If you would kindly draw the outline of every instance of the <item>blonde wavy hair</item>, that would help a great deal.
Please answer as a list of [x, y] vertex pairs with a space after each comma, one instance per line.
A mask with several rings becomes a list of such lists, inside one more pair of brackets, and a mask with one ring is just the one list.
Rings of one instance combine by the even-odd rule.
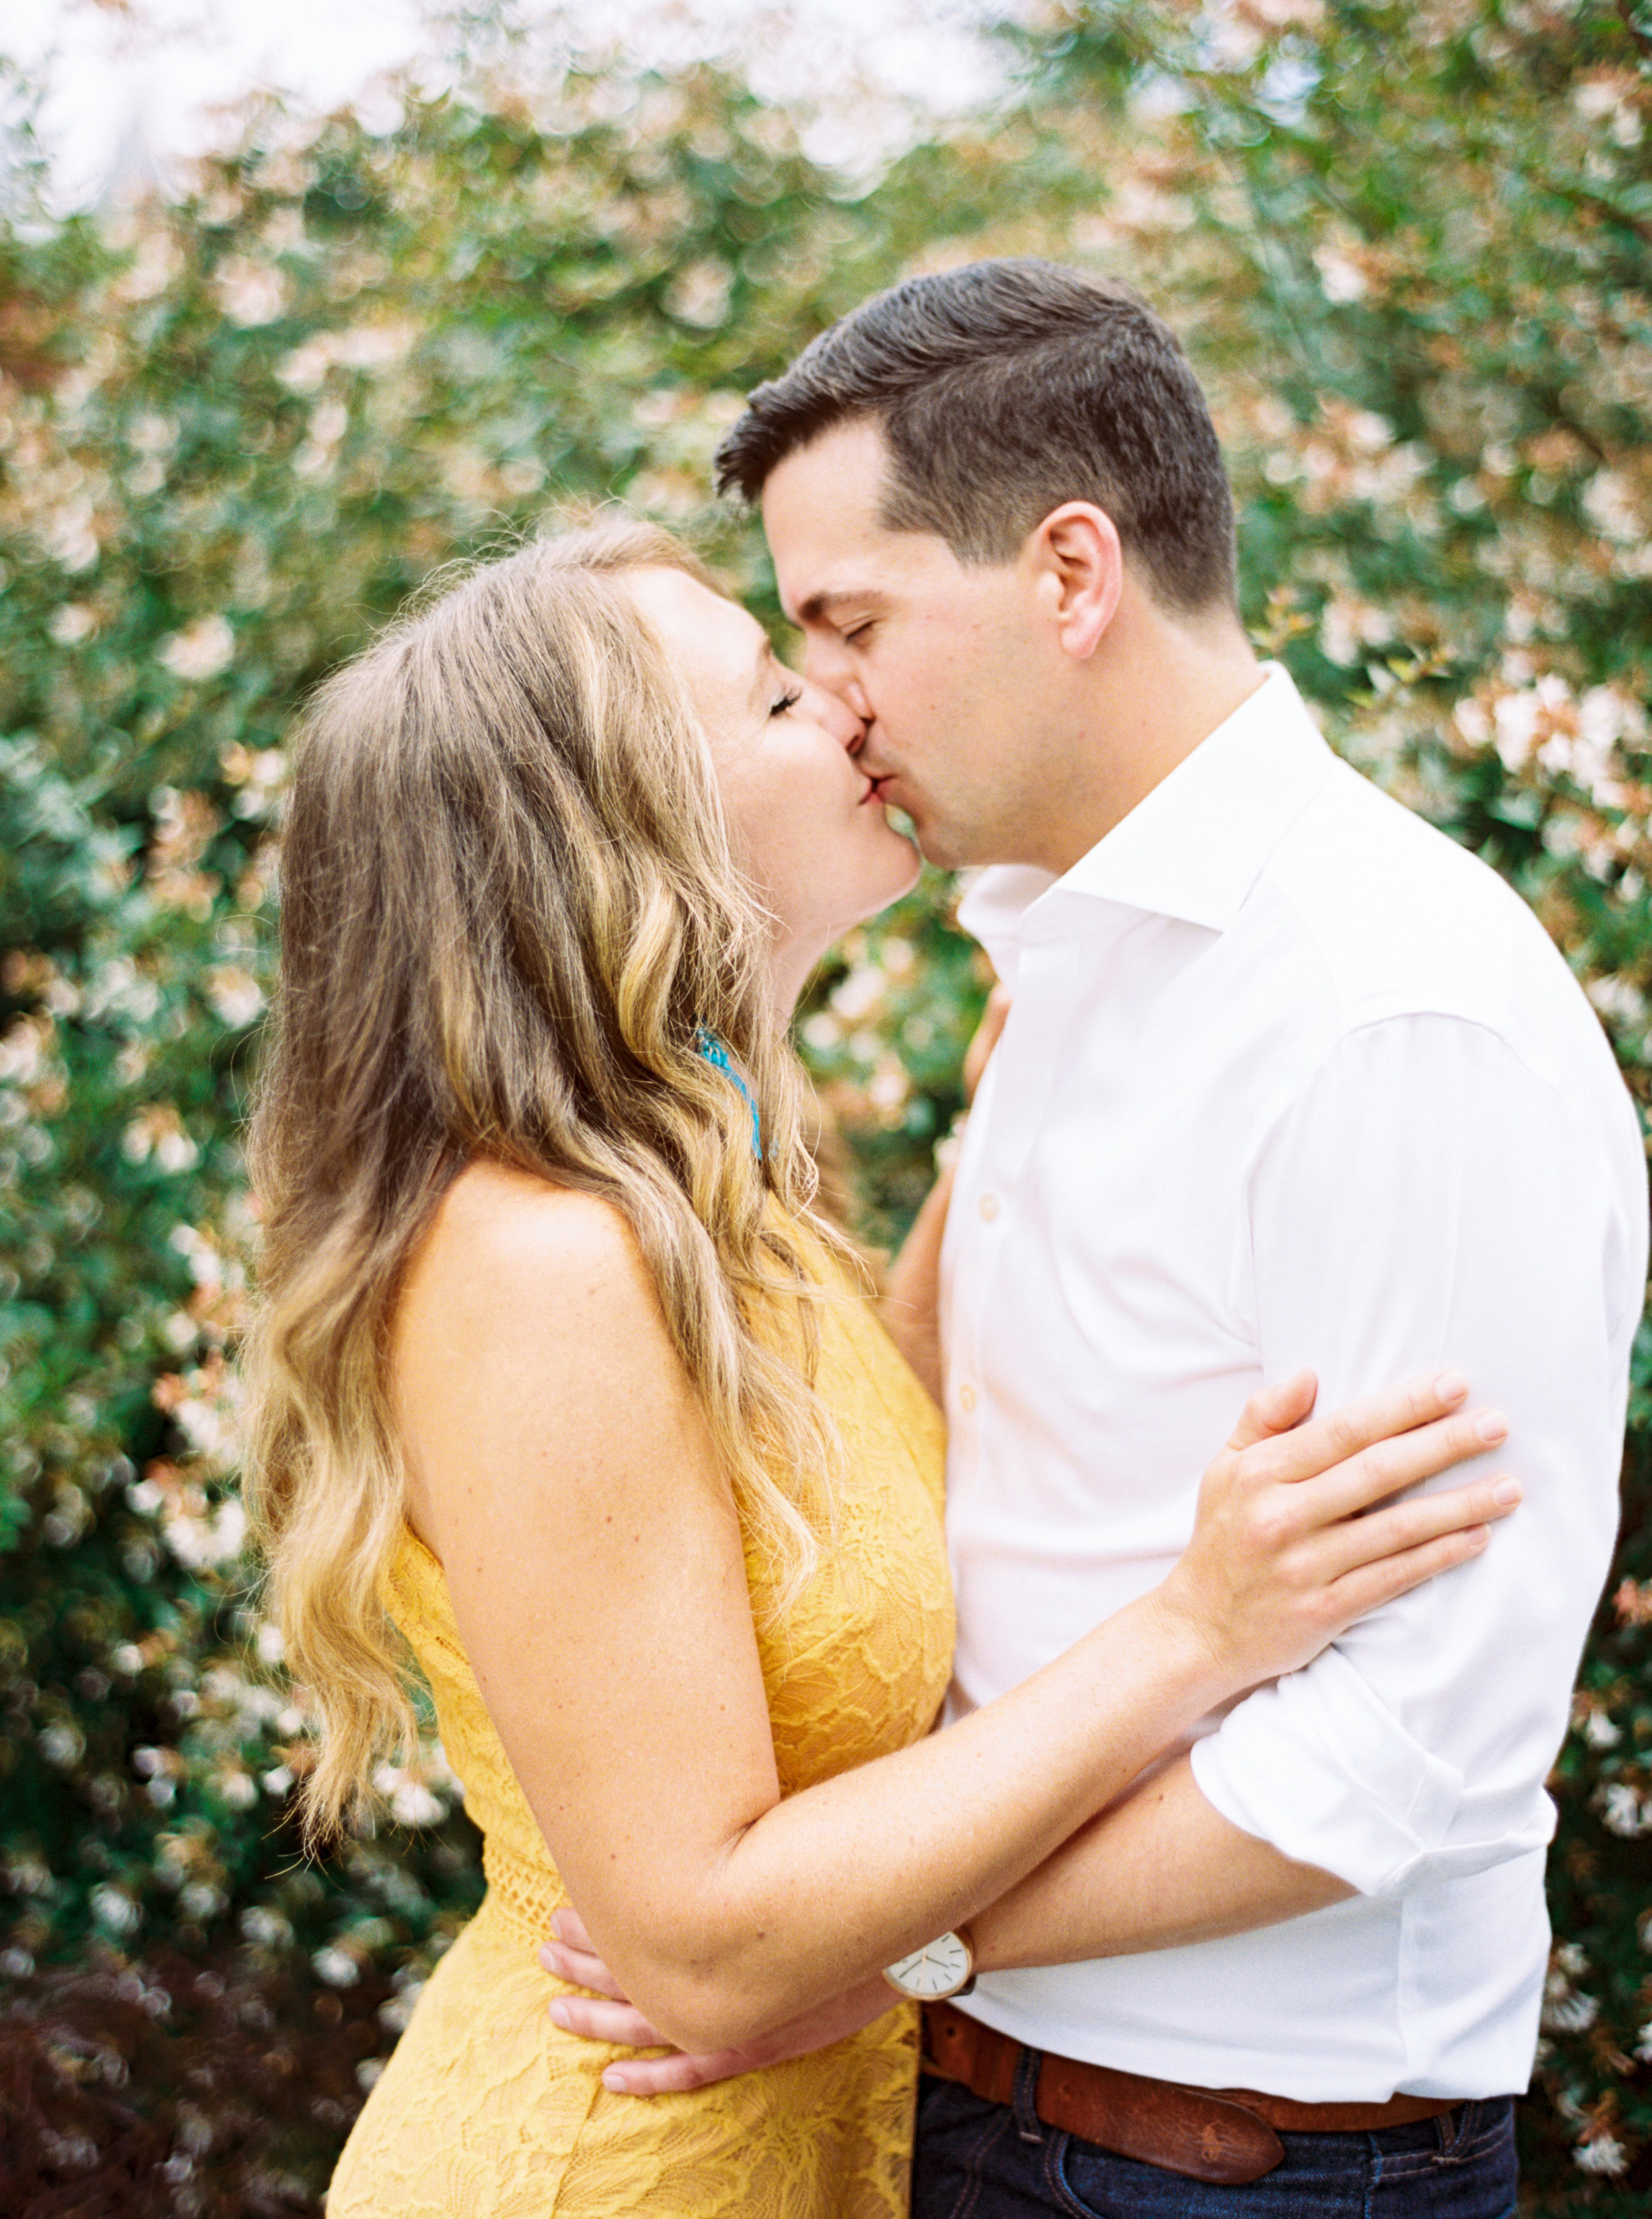
[[[332, 676], [302, 719], [283, 836], [280, 978], [251, 1131], [250, 1159], [264, 1233], [260, 1292], [245, 1354], [252, 1411], [246, 1500], [292, 1672], [308, 1689], [320, 1734], [301, 1806], [308, 1839], [326, 1836], [360, 1803], [377, 1761], [406, 1745], [413, 1728], [405, 1656], [386, 1612], [383, 1582], [403, 1527], [404, 1472], [388, 1408], [386, 1352], [400, 1283], [446, 1188], [468, 1162], [484, 1158], [606, 1199], [624, 1215], [652, 1271], [670, 1332], [729, 1473], [748, 1537], [770, 1559], [782, 1610], [814, 1571], [829, 1523], [837, 1434], [812, 1385], [820, 1271], [807, 1242], [848, 1252], [814, 1208], [817, 1172], [803, 1131], [807, 1086], [766, 1003], [767, 918], [733, 861], [704, 737], [685, 692], [624, 584], [627, 571], [666, 564], [711, 581], [678, 543], [649, 526], [613, 521], [545, 539], [474, 570]], [[748, 1078], [761, 1116], [761, 1158], [747, 1102], [695, 1044], [702, 1026], [715, 1034]]]

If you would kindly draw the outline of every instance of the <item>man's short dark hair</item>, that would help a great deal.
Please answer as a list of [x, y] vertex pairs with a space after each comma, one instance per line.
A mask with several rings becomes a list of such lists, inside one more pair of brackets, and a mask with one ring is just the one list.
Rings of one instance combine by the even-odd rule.
[[755, 501], [777, 464], [835, 425], [863, 417], [878, 422], [893, 457], [881, 516], [888, 528], [937, 534], [966, 565], [1009, 562], [1044, 516], [1069, 500], [1089, 500], [1107, 512], [1161, 601], [1189, 612], [1234, 603], [1234, 523], [1231, 494], [1205, 397], [1176, 337], [1135, 292], [1119, 283], [1038, 259], [1001, 258], [910, 279], [874, 297], [818, 336], [779, 378], [758, 387], [717, 454], [717, 487]]

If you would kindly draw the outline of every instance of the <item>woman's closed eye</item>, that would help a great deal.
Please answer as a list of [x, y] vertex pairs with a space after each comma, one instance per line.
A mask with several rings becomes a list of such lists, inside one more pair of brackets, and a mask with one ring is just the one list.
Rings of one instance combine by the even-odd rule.
[[781, 716], [797, 705], [803, 697], [801, 686], [788, 688], [781, 692], [771, 703], [768, 713], [771, 718]]

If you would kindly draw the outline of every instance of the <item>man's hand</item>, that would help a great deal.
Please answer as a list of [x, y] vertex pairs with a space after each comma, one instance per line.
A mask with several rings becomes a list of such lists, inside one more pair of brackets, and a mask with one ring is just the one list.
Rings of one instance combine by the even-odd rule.
[[[866, 1982], [751, 2044], [693, 2055], [670, 2048], [665, 2055], [612, 2062], [602, 2075], [604, 2085], [612, 2091], [642, 2097], [687, 2092], [815, 2051], [861, 2029], [899, 2001], [880, 1977]], [[558, 1996], [548, 2008], [559, 2027], [587, 2038], [640, 2049], [666, 2048], [655, 2027], [624, 1997], [574, 1911], [563, 1908], [550, 1922], [556, 1939], [540, 1949], [540, 1963], [556, 1977], [595, 1992], [594, 1996]]]

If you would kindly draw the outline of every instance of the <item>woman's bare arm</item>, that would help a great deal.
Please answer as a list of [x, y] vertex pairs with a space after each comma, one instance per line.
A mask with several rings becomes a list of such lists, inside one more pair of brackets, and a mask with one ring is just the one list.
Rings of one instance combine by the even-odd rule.
[[[1331, 1873], [1289, 1860], [1279, 1850], [1233, 1826], [1202, 1798], [1185, 1756], [1148, 1777], [1078, 1831], [1013, 1890], [970, 1921], [976, 1961], [980, 1971], [1076, 1961], [1189, 1944], [1289, 1920], [1345, 1899], [1354, 1892]], [[866, 2025], [891, 2007], [894, 1995], [880, 1979], [860, 1986], [755, 2043], [714, 2052], [614, 2060], [605, 2070], [605, 2082], [618, 2092], [653, 2095], [688, 2091], [812, 2051]], [[540, 1954], [547, 1969], [593, 1994], [564, 1996], [550, 2007], [560, 2025], [590, 2038], [639, 2049], [653, 2048], [661, 2039], [649, 2020], [628, 2003], [574, 1911], [556, 1914], [553, 1939]]]
[[[701, 2052], [760, 2036], [860, 1984], [889, 1961], [1005, 1895], [1197, 1718], [1239, 1688], [1304, 1660], [1352, 1617], [1484, 1545], [1480, 1520], [1501, 1514], [1487, 1482], [1357, 1516], [1351, 1514], [1486, 1446], [1463, 1417], [1425, 1425], [1444, 1405], [1428, 1387], [1342, 1416], [1226, 1452], [1206, 1481], [1211, 1514], [1174, 1575], [1019, 1688], [939, 1736], [781, 1800], [734, 1507], [646, 1271], [620, 1218], [602, 1203], [500, 1171], [476, 1169], [456, 1183], [404, 1292], [393, 1353], [394, 1399], [409, 1465], [412, 1517], [443, 1563], [472, 1669], [554, 1858], [617, 1980], [668, 2040]], [[1312, 1380], [1275, 1393], [1302, 1413]], [[1404, 1421], [1419, 1428], [1369, 1448]]]

